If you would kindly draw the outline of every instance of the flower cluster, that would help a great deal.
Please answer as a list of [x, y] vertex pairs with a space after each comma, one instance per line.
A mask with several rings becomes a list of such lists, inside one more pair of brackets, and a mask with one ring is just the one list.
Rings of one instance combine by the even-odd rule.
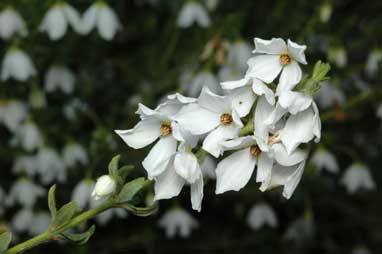
[[238, 191], [249, 182], [257, 165], [256, 181], [261, 183], [260, 190], [264, 191], [277, 186], [283, 186], [283, 196], [287, 198], [291, 197], [302, 176], [306, 158], [305, 152], [299, 148], [301, 144], [320, 140], [321, 132], [321, 123], [318, 110], [312, 96], [319, 88], [318, 82], [325, 79], [328, 69], [323, 72], [315, 68], [312, 80], [302, 79], [302, 71], [299, 64], [307, 64], [304, 51], [306, 47], [290, 41], [286, 43], [283, 39], [277, 38], [266, 40], [255, 38], [254, 56], [248, 60], [248, 69], [243, 79], [220, 83], [225, 95], [217, 95], [207, 87], [203, 88], [198, 98], [186, 97], [178, 93], [168, 96], [167, 100], [153, 110], [141, 104], [137, 112], [142, 120], [131, 130], [115, 130], [128, 146], [137, 149], [145, 147], [156, 142], [142, 163], [150, 179], [155, 180], [155, 200], [168, 199], [178, 195], [185, 185], [189, 185], [191, 190], [191, 201], [193, 209], [200, 211], [203, 197], [203, 173], [200, 166], [207, 153], [216, 158], [223, 158], [216, 166], [216, 194], [232, 190]]

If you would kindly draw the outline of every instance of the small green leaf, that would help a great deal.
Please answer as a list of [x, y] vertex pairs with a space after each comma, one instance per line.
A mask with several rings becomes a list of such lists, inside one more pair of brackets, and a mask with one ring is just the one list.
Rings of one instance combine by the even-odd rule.
[[92, 225], [86, 232], [82, 233], [71, 233], [67, 232], [60, 234], [61, 236], [67, 240], [71, 241], [77, 244], [81, 245], [86, 243], [94, 233], [95, 231], [95, 225]]
[[5, 232], [0, 235], [0, 254], [6, 253], [4, 252], [7, 250], [12, 239], [12, 234], [9, 232]]
[[118, 166], [120, 158], [120, 155], [115, 155], [117, 156], [114, 156], [110, 162], [108, 167], [109, 173], [109, 175], [114, 176], [118, 176], [119, 174], [118, 170]]
[[151, 215], [157, 212], [159, 208], [159, 206], [158, 202], [156, 202], [152, 205], [147, 207], [137, 207], [133, 205], [126, 203], [121, 205], [122, 207], [126, 209], [132, 213], [137, 216], [144, 217], [150, 216]]
[[133, 180], [125, 184], [122, 189], [118, 195], [117, 200], [118, 203], [123, 203], [131, 201], [138, 192], [144, 187], [146, 182], [145, 178], [141, 177]]
[[124, 166], [119, 169], [119, 176], [123, 179], [121, 180], [125, 181], [128, 175], [134, 170], [135, 166], [131, 165], [126, 165]]
[[54, 220], [57, 212], [56, 203], [55, 195], [56, 189], [56, 185], [54, 185], [49, 189], [48, 198], [48, 205], [50, 212], [52, 216], [52, 221]]
[[54, 230], [64, 225], [70, 221], [73, 217], [81, 211], [81, 210], [77, 205], [75, 202], [70, 202], [61, 207], [57, 212], [55, 217], [50, 226], [50, 230]]

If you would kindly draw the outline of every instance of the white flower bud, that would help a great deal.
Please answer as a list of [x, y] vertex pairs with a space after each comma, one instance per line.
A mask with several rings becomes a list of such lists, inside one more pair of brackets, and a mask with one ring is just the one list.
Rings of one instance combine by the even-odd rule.
[[92, 196], [97, 200], [104, 197], [108, 196], [114, 192], [116, 188], [116, 183], [114, 179], [110, 176], [108, 175], [104, 175], [99, 178], [98, 178], [94, 189], [92, 193]]

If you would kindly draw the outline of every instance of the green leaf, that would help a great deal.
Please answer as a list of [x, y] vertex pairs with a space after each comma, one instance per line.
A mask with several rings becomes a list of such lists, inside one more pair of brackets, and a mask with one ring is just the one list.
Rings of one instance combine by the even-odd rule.
[[54, 220], [57, 212], [56, 203], [55, 195], [56, 189], [56, 185], [54, 185], [49, 189], [48, 198], [48, 205], [50, 212], [52, 216], [52, 221]]
[[6, 253], [4, 252], [7, 250], [12, 239], [12, 234], [9, 232], [5, 232], [0, 235], [0, 254]]
[[159, 208], [159, 206], [158, 202], [156, 202], [152, 205], [147, 207], [139, 207], [126, 203], [120, 206], [126, 209], [135, 215], [141, 217], [146, 217], [151, 215], [157, 212]]
[[67, 240], [71, 241], [77, 244], [81, 245], [86, 243], [94, 233], [95, 231], [95, 225], [92, 225], [86, 232], [82, 233], [72, 233], [66, 232], [59, 235], [61, 236]]
[[119, 174], [118, 170], [118, 166], [120, 158], [120, 155], [115, 155], [117, 156], [114, 156], [110, 162], [108, 167], [109, 173], [109, 175], [114, 176], [118, 176]]
[[141, 177], [133, 180], [125, 184], [122, 189], [118, 195], [117, 200], [118, 203], [123, 203], [131, 201], [138, 192], [145, 186], [146, 182], [145, 178]]
[[70, 221], [73, 217], [81, 211], [80, 207], [79, 209], [76, 203], [72, 201], [72, 202], [66, 204], [60, 208], [57, 212], [55, 217], [50, 226], [50, 229], [51, 231], [56, 229], [64, 225]]
[[128, 175], [134, 170], [135, 166], [131, 165], [126, 165], [124, 166], [119, 169], [119, 176], [123, 179], [121, 180], [125, 181]]

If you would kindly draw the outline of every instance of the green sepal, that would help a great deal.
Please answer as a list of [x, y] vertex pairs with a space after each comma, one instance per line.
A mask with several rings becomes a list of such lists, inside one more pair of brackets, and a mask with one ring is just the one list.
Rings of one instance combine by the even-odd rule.
[[1, 254], [5, 253], [8, 248], [10, 243], [11, 243], [12, 237], [12, 233], [10, 232], [5, 232], [0, 235], [0, 254]]
[[59, 235], [65, 239], [75, 243], [79, 245], [85, 244], [95, 232], [95, 225], [92, 225], [86, 232], [80, 233], [75, 233], [65, 232]]
[[56, 215], [52, 221], [50, 226], [48, 230], [52, 231], [64, 225], [70, 221], [74, 216], [78, 214], [81, 210], [77, 205], [75, 201], [74, 203], [73, 201], [64, 205], [57, 211]]
[[54, 185], [49, 189], [48, 196], [48, 206], [52, 217], [52, 221], [54, 221], [56, 216], [57, 211], [56, 204], [55, 191], [56, 193], [56, 185]]
[[117, 155], [113, 157], [108, 166], [109, 175], [116, 177], [119, 176], [118, 165], [119, 165], [120, 155]]
[[119, 176], [122, 178], [123, 182], [126, 181], [127, 176], [134, 170], [135, 166], [131, 165], [126, 165], [122, 167], [119, 170]]
[[152, 205], [147, 207], [138, 207], [131, 204], [125, 203], [126, 204], [121, 204], [121, 207], [126, 209], [135, 215], [141, 217], [146, 217], [151, 215], [157, 212], [159, 208], [159, 204], [160, 203], [156, 202]]
[[118, 195], [116, 201], [118, 203], [125, 203], [131, 201], [138, 192], [142, 190], [142, 188], [146, 186], [150, 181], [145, 180], [144, 176], [139, 178], [135, 179], [125, 184]]

